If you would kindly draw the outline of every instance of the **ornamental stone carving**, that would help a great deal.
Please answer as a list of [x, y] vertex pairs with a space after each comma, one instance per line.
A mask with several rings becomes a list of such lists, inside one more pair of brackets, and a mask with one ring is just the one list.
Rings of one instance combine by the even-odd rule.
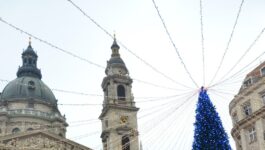
[[0, 149], [3, 150], [88, 150], [83, 148], [82, 148], [70, 142], [63, 138], [59, 139], [54, 138], [39, 134], [40, 135], [23, 136], [18, 138], [14, 138], [0, 141]]

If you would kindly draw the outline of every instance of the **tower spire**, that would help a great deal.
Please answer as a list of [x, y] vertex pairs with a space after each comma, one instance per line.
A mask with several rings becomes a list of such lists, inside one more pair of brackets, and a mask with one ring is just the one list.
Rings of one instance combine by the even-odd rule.
[[111, 47], [112, 51], [112, 53], [111, 57], [119, 57], [120, 56], [119, 51], [120, 48], [118, 44], [117, 45], [116, 36], [114, 33], [114, 38], [112, 39], [114, 39], [113, 43]]
[[31, 46], [31, 37], [29, 37], [29, 46]]

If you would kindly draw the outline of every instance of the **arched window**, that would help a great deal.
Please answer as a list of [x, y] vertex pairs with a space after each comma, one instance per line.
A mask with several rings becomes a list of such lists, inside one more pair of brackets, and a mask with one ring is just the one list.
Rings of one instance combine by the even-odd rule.
[[36, 60], [34, 58], [33, 63], [33, 65], [36, 65]]
[[28, 61], [30, 62], [28, 62], [30, 66], [32, 63], [32, 59], [30, 57]]
[[27, 131], [33, 131], [33, 128], [28, 128]]
[[128, 135], [124, 136], [122, 138], [122, 150], [130, 150], [130, 140], [128, 136]]
[[13, 134], [16, 133], [20, 132], [20, 129], [18, 128], [14, 128], [12, 131]]
[[125, 89], [123, 85], [119, 85], [117, 88], [118, 101], [119, 100], [125, 100]]

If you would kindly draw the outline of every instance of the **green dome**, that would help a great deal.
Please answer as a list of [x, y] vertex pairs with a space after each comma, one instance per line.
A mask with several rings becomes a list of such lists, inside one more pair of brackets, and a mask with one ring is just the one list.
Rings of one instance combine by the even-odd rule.
[[18, 99], [26, 99], [33, 98], [33, 99], [42, 101], [48, 103], [56, 105], [57, 103], [57, 101], [53, 93], [49, 87], [43, 82], [39, 78], [27, 76], [21, 76], [23, 77], [19, 77], [12, 81], [8, 83], [6, 87], [4, 89], [1, 95], [1, 101], [6, 101]]

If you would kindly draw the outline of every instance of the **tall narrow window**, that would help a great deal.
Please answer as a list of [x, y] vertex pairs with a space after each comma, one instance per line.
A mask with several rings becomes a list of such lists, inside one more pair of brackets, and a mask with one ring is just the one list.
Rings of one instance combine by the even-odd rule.
[[255, 127], [250, 127], [252, 128], [249, 128], [248, 132], [249, 130], [249, 141], [250, 143], [256, 141], [256, 132]]
[[265, 103], [265, 95], [262, 95], [262, 101], [264, 105]]
[[118, 101], [119, 100], [125, 100], [125, 89], [123, 85], [119, 85], [117, 88]]
[[250, 103], [246, 103], [245, 105], [244, 103], [243, 110], [245, 115], [247, 116], [251, 115], [252, 111]]
[[122, 139], [122, 150], [130, 150], [130, 140], [128, 136], [127, 134], [127, 136], [123, 136]]
[[261, 70], [261, 76], [265, 76], [265, 68], [264, 66]]
[[108, 127], [108, 120], [105, 120], [105, 126]]
[[29, 65], [33, 64], [32, 63], [32, 59], [30, 57], [29, 61]]

